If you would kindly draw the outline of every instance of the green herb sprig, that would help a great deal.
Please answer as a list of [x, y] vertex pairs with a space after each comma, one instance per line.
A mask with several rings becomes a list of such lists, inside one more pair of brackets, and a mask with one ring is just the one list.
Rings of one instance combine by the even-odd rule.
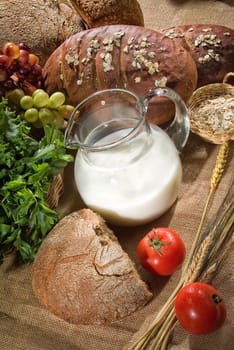
[[66, 153], [66, 148], [64, 143], [63, 134], [58, 128], [47, 125], [44, 126], [44, 136], [39, 140], [34, 139], [30, 134], [31, 128], [12, 110], [8, 106], [6, 98], [0, 102], [0, 259], [3, 259], [4, 253], [14, 248], [23, 262], [29, 261], [33, 260], [40, 245], [47, 234], [54, 225], [59, 220], [59, 212], [50, 208], [46, 201], [48, 193], [49, 186], [54, 176], [63, 172], [68, 163], [73, 161], [73, 157]]

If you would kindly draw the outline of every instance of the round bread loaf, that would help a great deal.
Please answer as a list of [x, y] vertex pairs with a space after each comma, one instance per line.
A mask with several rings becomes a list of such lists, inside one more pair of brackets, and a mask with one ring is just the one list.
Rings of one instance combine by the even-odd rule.
[[0, 46], [2, 47], [6, 41], [12, 41], [18, 44], [18, 43], [22, 42], [26, 44], [34, 54], [38, 55], [40, 59], [40, 64], [43, 65], [46, 60], [53, 51], [66, 39], [71, 35], [85, 29], [84, 24], [76, 11], [64, 1], [36, 0], [25, 1], [23, 2], [15, 0], [1, 0], [1, 13], [5, 13], [0, 18]]
[[88, 28], [92, 28], [97, 27], [104, 25], [117, 24], [132, 24], [142, 26], [144, 26], [144, 19], [142, 11], [140, 6], [137, 0], [101, 0], [97, 1], [89, 0], [69, 0], [73, 5], [82, 19], [86, 24]]
[[108, 25], [121, 23], [126, 24], [144, 25], [144, 21], [142, 11], [137, 1], [133, 0], [125, 1], [127, 0], [101, 0], [97, 1], [93, 0], [32, 0], [23, 2], [15, 0], [1, 0], [1, 13], [5, 15], [0, 16], [0, 46], [3, 46], [6, 41], [12, 41], [16, 43], [24, 42], [30, 49], [34, 53], [39, 56], [41, 66], [53, 51], [70, 36], [85, 29], [108, 24]]
[[141, 279], [128, 255], [123, 251], [116, 237], [101, 217], [89, 209], [83, 209], [72, 213], [63, 218], [52, 230], [43, 242], [37, 254], [33, 265], [32, 284], [35, 294], [43, 306], [59, 317], [71, 323], [78, 324], [106, 324], [123, 318], [144, 306], [151, 299], [152, 294]]
[[[54, 51], [45, 64], [43, 72], [45, 87], [49, 93], [59, 90], [66, 94], [68, 103], [76, 105], [82, 100], [97, 90], [118, 87], [131, 90], [143, 98], [152, 89], [166, 86], [175, 90], [186, 103], [192, 94], [197, 84], [197, 73], [196, 66], [190, 54], [176, 42], [156, 31], [137, 26], [123, 25], [111, 25], [87, 30], [76, 34], [68, 39]], [[174, 114], [174, 105], [167, 99], [158, 98], [152, 101], [148, 113], [149, 120], [156, 124], [161, 124], [171, 119]]]
[[198, 72], [198, 80], [197, 87], [213, 83], [218, 83], [223, 81], [225, 75], [229, 72], [234, 72], [234, 30], [225, 26], [210, 24], [195, 24], [193, 25], [185, 25], [172, 27], [161, 31], [168, 37], [177, 42], [190, 52], [196, 64]]

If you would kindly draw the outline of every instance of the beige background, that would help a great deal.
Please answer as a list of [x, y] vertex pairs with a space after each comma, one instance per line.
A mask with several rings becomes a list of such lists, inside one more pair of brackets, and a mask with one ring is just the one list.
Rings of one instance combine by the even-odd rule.
[[234, 26], [234, 20], [233, 16], [234, 6], [234, 0], [225, 0], [221, 1], [217, 0], [156, 0], [141, 0], [139, 2], [143, 11], [145, 20], [145, 26], [154, 29], [159, 30], [174, 25], [200, 23], [209, 24], [217, 24], [226, 25], [232, 27]]
[[[203, 141], [198, 137], [191, 135], [188, 143], [182, 155], [182, 160], [184, 171], [183, 181], [180, 194], [177, 202], [168, 212], [155, 222], [145, 226], [129, 230], [117, 229], [115, 231], [123, 247], [136, 262], [136, 266], [143, 279], [147, 281], [154, 293], [154, 298], [146, 307], [122, 321], [109, 326], [103, 326], [95, 327], [70, 325], [51, 314], [40, 306], [32, 291], [31, 284], [31, 264], [20, 266], [15, 265], [13, 255], [8, 256], [0, 269], [0, 350], [119, 350], [127, 347], [133, 336], [156, 314], [160, 307], [167, 299], [179, 279], [179, 271], [169, 278], [156, 278], [142, 270], [136, 260], [135, 248], [139, 238], [153, 226], [169, 226], [181, 233], [189, 249], [200, 219], [208, 188], [210, 176], [218, 148]], [[215, 23], [234, 27], [234, 1], [170, 0], [144, 0], [140, 1], [144, 14], [146, 27], [158, 30], [179, 24], [207, 23]], [[213, 281], [214, 285], [221, 291], [226, 301], [228, 312], [225, 326], [214, 334], [199, 337], [187, 335], [177, 326], [170, 346], [171, 350], [234, 350], [233, 295], [233, 275], [234, 255], [232, 250], [222, 269]], [[208, 222], [216, 214], [217, 210], [229, 188], [233, 176], [234, 162], [234, 148], [232, 143], [228, 166], [211, 206], [209, 213]], [[72, 173], [72, 169], [68, 169], [65, 174], [66, 186], [60, 205], [63, 214], [67, 213], [81, 205], [77, 195], [75, 194]]]

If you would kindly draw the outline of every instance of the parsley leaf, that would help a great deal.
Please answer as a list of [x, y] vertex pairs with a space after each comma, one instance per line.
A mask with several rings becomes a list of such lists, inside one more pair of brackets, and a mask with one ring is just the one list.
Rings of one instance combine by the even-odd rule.
[[39, 141], [30, 136], [30, 127], [12, 110], [8, 106], [7, 99], [3, 99], [0, 103], [0, 259], [2, 260], [5, 252], [13, 248], [17, 251], [19, 257], [24, 262], [33, 260], [43, 240], [47, 234], [59, 219], [59, 213], [49, 207], [46, 201], [50, 183], [55, 175], [63, 172], [68, 163], [73, 161], [73, 157], [66, 153], [66, 149], [62, 132], [58, 128], [44, 125], [44, 135]]

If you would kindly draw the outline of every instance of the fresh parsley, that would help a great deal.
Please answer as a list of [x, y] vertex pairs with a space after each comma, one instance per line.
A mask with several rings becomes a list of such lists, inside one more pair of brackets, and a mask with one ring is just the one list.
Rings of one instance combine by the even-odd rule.
[[38, 141], [30, 135], [31, 128], [12, 110], [8, 106], [7, 99], [3, 99], [0, 103], [0, 259], [3, 259], [4, 253], [14, 248], [23, 262], [32, 261], [42, 242], [47, 234], [59, 219], [59, 212], [50, 208], [46, 202], [49, 186], [54, 176], [63, 172], [68, 163], [73, 161], [73, 157], [66, 153], [66, 148], [64, 142], [63, 134], [58, 128], [44, 125], [44, 136]]

